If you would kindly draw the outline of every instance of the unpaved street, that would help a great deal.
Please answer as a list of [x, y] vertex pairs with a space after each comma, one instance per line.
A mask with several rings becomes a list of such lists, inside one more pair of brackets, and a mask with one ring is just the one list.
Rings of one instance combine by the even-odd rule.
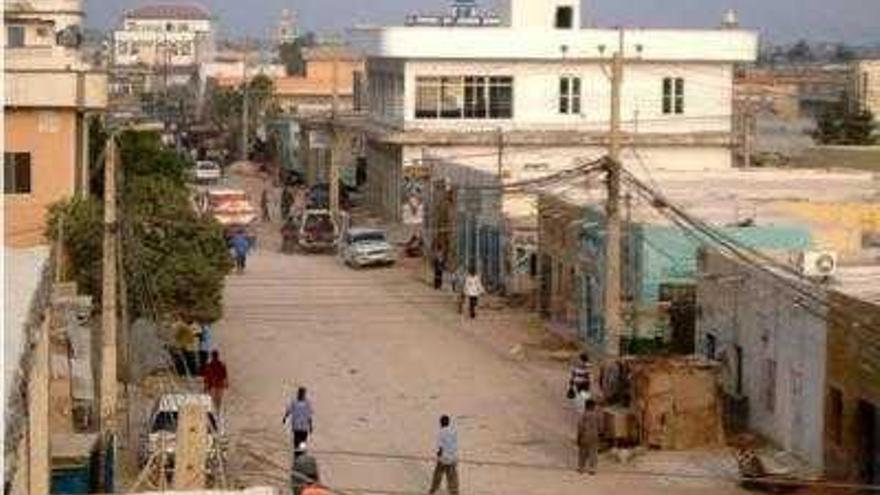
[[[234, 477], [250, 484], [283, 484], [289, 462], [288, 434], [281, 422], [284, 405], [297, 385], [307, 385], [316, 411], [316, 430], [311, 447], [320, 463], [323, 480], [332, 487], [359, 493], [426, 493], [432, 465], [407, 456], [431, 456], [438, 415], [448, 412], [457, 424], [463, 460], [492, 461], [482, 465], [465, 463], [460, 468], [463, 494], [574, 494], [596, 493], [669, 494], [737, 492], [729, 483], [695, 477], [664, 477], [646, 473], [610, 474], [609, 470], [633, 469], [604, 462], [597, 477], [584, 476], [574, 473], [573, 418], [563, 402], [563, 386], [551, 387], [527, 366], [485, 341], [480, 335], [523, 323], [515, 314], [486, 312], [477, 323], [462, 320], [452, 307], [449, 295], [437, 293], [415, 279], [411, 272], [400, 268], [355, 271], [341, 265], [334, 256], [282, 255], [275, 250], [276, 240], [265, 231], [244, 275], [230, 275], [225, 295], [225, 319], [218, 323], [216, 341], [231, 373], [231, 390], [225, 405], [232, 446], [230, 469]], [[670, 472], [679, 464], [665, 465], [662, 459], [637, 469]]]

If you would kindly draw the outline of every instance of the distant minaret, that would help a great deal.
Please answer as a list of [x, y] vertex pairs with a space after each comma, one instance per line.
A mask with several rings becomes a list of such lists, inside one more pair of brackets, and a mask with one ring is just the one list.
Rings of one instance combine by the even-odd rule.
[[296, 13], [288, 9], [283, 9], [281, 13], [281, 17], [278, 23], [277, 33], [276, 34], [278, 43], [281, 44], [290, 43], [294, 42], [297, 37]]
[[739, 28], [739, 23], [738, 16], [736, 12], [733, 8], [729, 8], [724, 14], [722, 19], [721, 28], [726, 29], [735, 29]]

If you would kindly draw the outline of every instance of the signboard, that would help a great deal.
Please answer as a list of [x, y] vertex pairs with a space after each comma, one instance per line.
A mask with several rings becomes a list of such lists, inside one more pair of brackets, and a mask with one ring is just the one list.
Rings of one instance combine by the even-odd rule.
[[325, 131], [317, 130], [310, 130], [309, 133], [309, 147], [312, 149], [331, 149], [331, 137], [329, 133]]

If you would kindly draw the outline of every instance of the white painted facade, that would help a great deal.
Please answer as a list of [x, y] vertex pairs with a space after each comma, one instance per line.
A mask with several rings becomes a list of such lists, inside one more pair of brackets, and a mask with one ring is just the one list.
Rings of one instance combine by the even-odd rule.
[[[502, 166], [505, 181], [518, 181], [539, 169], [551, 171], [569, 167], [576, 158], [602, 155], [607, 144], [611, 105], [610, 60], [622, 41], [625, 63], [622, 90], [622, 115], [626, 146], [638, 146], [640, 161], [651, 169], [692, 170], [728, 169], [731, 163], [734, 64], [756, 59], [757, 34], [735, 29], [698, 30], [654, 29], [581, 29], [579, 0], [507, 0], [502, 27], [409, 26], [368, 29], [358, 32], [357, 41], [367, 57], [366, 72], [369, 95], [368, 132], [368, 180], [402, 180], [408, 167], [423, 165], [422, 158], [430, 155], [460, 165], [498, 169], [498, 155], [473, 158], [469, 155], [491, 154], [503, 141]], [[373, 184], [369, 186], [373, 198], [390, 219], [397, 220], [396, 208], [404, 199], [393, 184]], [[483, 89], [506, 84], [510, 89]]]
[[115, 64], [119, 66], [129, 66], [140, 65], [150, 67], [157, 67], [167, 65], [171, 67], [191, 67], [198, 66], [211, 60], [213, 41], [212, 23], [210, 19], [141, 19], [127, 16], [123, 21], [123, 27], [113, 32], [114, 45], [113, 50]]
[[768, 274], [714, 251], [708, 251], [700, 263], [697, 290], [698, 312], [696, 334], [698, 352], [722, 362], [723, 389], [727, 394], [747, 398], [749, 427], [818, 469], [823, 467], [824, 404], [827, 328], [820, 308], [805, 309], [803, 299], [793, 290], [778, 282]]

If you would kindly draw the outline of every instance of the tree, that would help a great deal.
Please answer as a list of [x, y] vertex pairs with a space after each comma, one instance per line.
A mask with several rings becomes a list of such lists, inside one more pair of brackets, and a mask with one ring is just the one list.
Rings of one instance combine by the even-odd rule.
[[[162, 316], [179, 315], [205, 321], [214, 321], [222, 315], [222, 293], [224, 277], [232, 267], [221, 227], [212, 219], [198, 215], [193, 208], [186, 178], [191, 165], [185, 158], [162, 146], [159, 136], [155, 133], [123, 132], [119, 138], [122, 179], [120, 189], [120, 232], [125, 260], [124, 273], [129, 283], [129, 303], [132, 315]], [[63, 241], [70, 260], [70, 275], [86, 293], [100, 298], [101, 257], [103, 232], [102, 202], [96, 198], [75, 198], [55, 205], [51, 208], [47, 236], [57, 241], [58, 223], [64, 217]]]
[[854, 50], [849, 47], [846, 44], [840, 43], [835, 46], [835, 50], [833, 56], [833, 62], [843, 63], [852, 61], [856, 57]]
[[305, 63], [302, 53], [303, 48], [309, 47], [315, 45], [315, 38], [314, 33], [309, 32], [302, 36], [296, 38], [293, 42], [287, 43], [282, 43], [279, 47], [279, 55], [282, 62], [285, 66], [288, 75], [295, 76], [305, 76]]
[[813, 135], [814, 139], [821, 144], [844, 145], [872, 145], [878, 140], [874, 134], [876, 127], [873, 114], [868, 110], [854, 110], [848, 102], [844, 101], [832, 106], [819, 117], [816, 130]]

